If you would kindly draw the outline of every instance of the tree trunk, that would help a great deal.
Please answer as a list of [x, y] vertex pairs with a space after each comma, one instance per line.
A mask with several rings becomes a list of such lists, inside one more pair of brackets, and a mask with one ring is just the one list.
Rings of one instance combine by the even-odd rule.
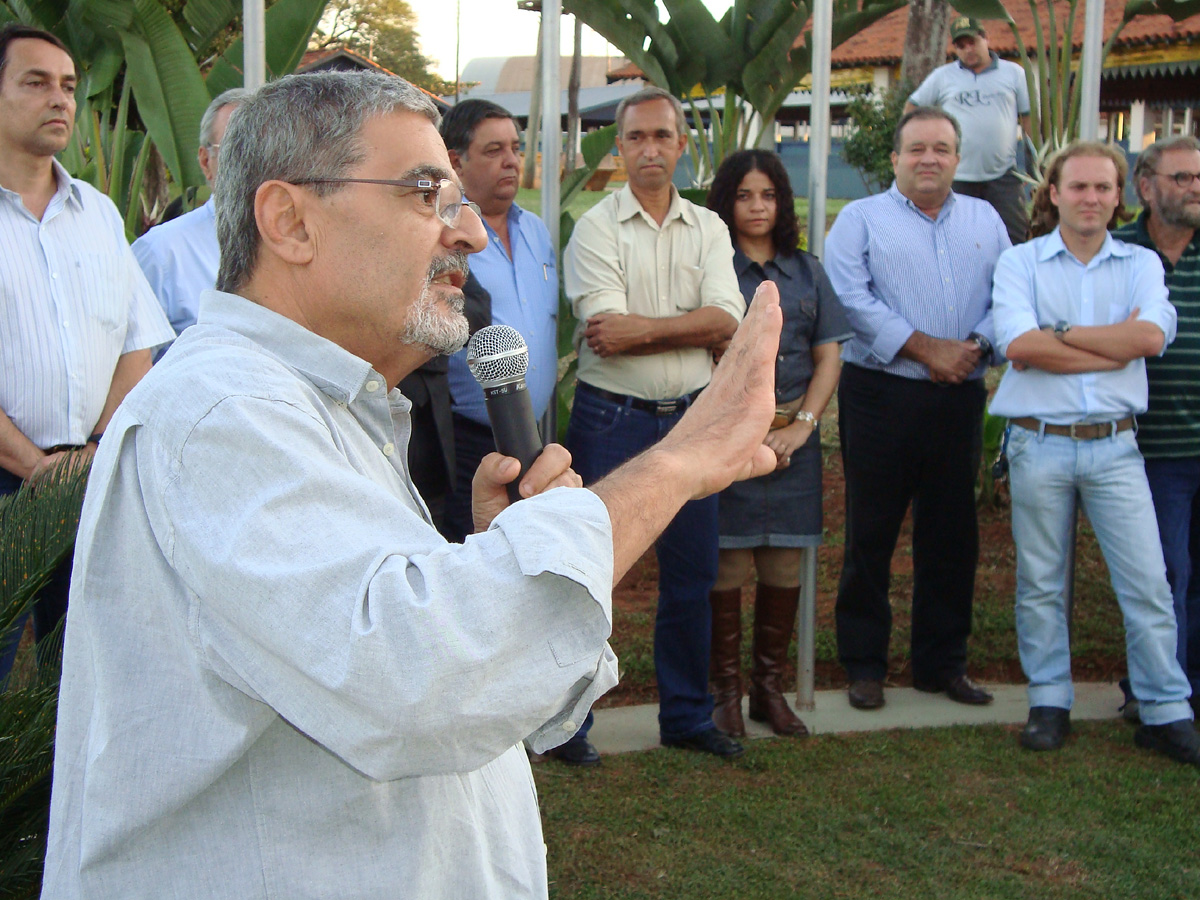
[[537, 164], [539, 125], [541, 116], [542, 68], [542, 30], [544, 13], [539, 13], [539, 22], [534, 79], [532, 87], [528, 120], [525, 136], [525, 155], [521, 183], [521, 187], [528, 189], [534, 187]]
[[578, 150], [580, 126], [579, 97], [582, 59], [581, 52], [582, 20], [574, 16], [574, 48], [569, 78], [568, 91], [567, 145], [564, 160], [564, 172], [572, 172], [576, 167], [576, 159]]
[[946, 62], [951, 9], [947, 0], [908, 0], [909, 14], [900, 74], [901, 80], [908, 82], [913, 90], [920, 85], [933, 69]]

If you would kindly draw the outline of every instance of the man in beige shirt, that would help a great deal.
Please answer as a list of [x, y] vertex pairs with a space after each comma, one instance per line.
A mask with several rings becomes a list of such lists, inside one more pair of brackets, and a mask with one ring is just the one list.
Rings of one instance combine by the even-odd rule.
[[[733, 250], [727, 228], [716, 214], [683, 200], [670, 182], [686, 143], [686, 125], [680, 101], [661, 89], [648, 88], [624, 99], [617, 109], [618, 146], [628, 171], [628, 186], [599, 203], [578, 222], [564, 256], [565, 287], [580, 325], [576, 334], [580, 375], [566, 439], [577, 471], [588, 485], [664, 437], [710, 380], [713, 349], [731, 338], [745, 309], [732, 262]], [[656, 544], [660, 575], [654, 651], [660, 702], [660, 735], [663, 743], [729, 758], [742, 754], [743, 747], [714, 727], [708, 683], [710, 624], [708, 597], [717, 571], [717, 498], [713, 496], [685, 504]], [[583, 766], [600, 760], [587, 738], [590, 716], [583, 729], [555, 754], [565, 762]]]

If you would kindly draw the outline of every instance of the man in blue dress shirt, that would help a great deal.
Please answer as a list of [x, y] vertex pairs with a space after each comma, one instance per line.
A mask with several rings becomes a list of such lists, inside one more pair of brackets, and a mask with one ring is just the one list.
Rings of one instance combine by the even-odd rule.
[[850, 679], [849, 703], [862, 710], [882, 707], [891, 623], [888, 595], [890, 561], [908, 506], [913, 506], [912, 674], [914, 686], [968, 704], [989, 704], [992, 696], [971, 682], [964, 671], [979, 542], [973, 490], [980, 460], [985, 368], [992, 362], [991, 281], [996, 259], [1011, 244], [1001, 218], [987, 202], [951, 192], [962, 137], [956, 120], [938, 107], [918, 107], [900, 119], [892, 159], [896, 180], [887, 192], [849, 204], [836, 219], [827, 243], [826, 268], [856, 334], [844, 347], [839, 403], [847, 508], [844, 562], [836, 609], [839, 657]]
[[[509, 112], [496, 104], [482, 100], [465, 100], [448, 111], [440, 128], [452, 163], [468, 198], [480, 207], [488, 239], [487, 247], [470, 259], [472, 277], [464, 289], [471, 332], [492, 324], [508, 325], [520, 332], [529, 348], [529, 367], [525, 377], [536, 418], [542, 420], [552, 400], [557, 379], [557, 314], [559, 301], [557, 255], [542, 219], [515, 204], [521, 164], [519, 131]], [[449, 367], [456, 472], [455, 483], [446, 501], [445, 534], [450, 540], [461, 541], [473, 530], [470, 507], [471, 479], [483, 457], [496, 449], [482, 391], [467, 367], [465, 348], [450, 358]]]
[[[211, 198], [195, 210], [150, 229], [132, 244], [136, 258], [177, 335], [196, 322], [200, 293], [215, 286], [220, 255], [217, 239], [213, 202]], [[220, 146], [231, 114], [251, 93], [243, 88], [233, 88], [222, 93], [210, 103], [201, 120], [197, 157], [210, 189], [218, 172]]]
[[1121, 196], [1127, 169], [1123, 154], [1104, 144], [1075, 141], [1052, 160], [1034, 203], [1034, 240], [1004, 253], [996, 267], [994, 296], [997, 345], [1012, 362], [991, 404], [992, 413], [1011, 418], [1008, 452], [1011, 467], [1012, 525], [1017, 555], [1016, 624], [1021, 662], [1029, 681], [1030, 714], [1019, 743], [1029, 750], [1058, 750], [1068, 734], [1073, 697], [1065, 590], [1077, 495], [1100, 544], [1125, 621], [1129, 675], [1143, 724], [1134, 735], [1136, 744], [1200, 767], [1200, 741], [1193, 728], [1189, 683], [1176, 657], [1176, 625], [1153, 503], [1135, 435], [1135, 417], [1147, 410], [1146, 357], [1161, 355], [1176, 334], [1176, 311], [1169, 301], [1162, 264], [1153, 251], [1113, 239], [1107, 230], [1123, 211]]

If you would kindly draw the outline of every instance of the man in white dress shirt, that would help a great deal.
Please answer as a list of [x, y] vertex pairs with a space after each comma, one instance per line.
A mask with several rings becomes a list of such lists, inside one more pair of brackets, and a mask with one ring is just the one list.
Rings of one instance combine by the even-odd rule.
[[[24, 481], [35, 481], [65, 463], [89, 460], [117, 405], [151, 365], [151, 348], [170, 340], [171, 331], [129, 249], [121, 217], [112, 202], [85, 182], [71, 178], [54, 157], [68, 145], [74, 123], [76, 74], [73, 60], [60, 41], [50, 33], [12, 23], [0, 30], [0, 494], [14, 493]], [[65, 613], [69, 566], [62, 567], [35, 605], [35, 635], [40, 641]], [[0, 682], [9, 672], [25, 621], [0, 640]]]
[[[132, 245], [134, 254], [177, 335], [195, 322], [200, 293], [215, 286], [219, 260], [219, 250], [212, 197], [203, 205], [179, 217], [151, 228]], [[220, 147], [229, 118], [250, 92], [242, 88], [233, 88], [222, 93], [211, 102], [201, 120], [197, 159], [210, 187], [214, 184], [218, 169]]]
[[610, 649], [611, 588], [687, 501], [774, 467], [774, 456], [761, 445], [774, 410], [773, 363], [782, 319], [773, 287], [761, 291], [703, 396], [663, 441], [586, 491], [561, 446], [549, 445], [520, 482], [522, 502], [509, 505], [505, 485], [519, 475], [518, 461], [491, 453], [473, 478], [476, 533], [453, 545], [438, 534], [405, 465], [410, 403], [395, 386], [434, 353], [454, 353], [467, 338], [461, 300], [467, 253], [481, 249], [486, 233], [464, 200], [426, 95], [397, 78], [375, 73], [329, 72], [283, 78], [257, 91], [231, 120], [216, 188], [221, 264], [217, 290], [204, 295], [198, 324], [188, 329], [118, 411], [97, 457], [82, 516], [64, 656], [44, 892], [47, 897], [545, 898], [549, 889], [537, 801], [523, 740], [540, 753], [572, 736], [593, 701], [616, 682], [616, 660]]

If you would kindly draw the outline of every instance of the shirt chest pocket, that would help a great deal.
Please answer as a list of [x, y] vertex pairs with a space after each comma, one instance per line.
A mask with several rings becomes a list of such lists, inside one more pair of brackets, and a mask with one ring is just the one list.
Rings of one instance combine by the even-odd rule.
[[674, 314], [681, 314], [700, 308], [704, 274], [702, 267], [682, 263], [667, 273], [668, 282], [665, 286], [674, 307]]
[[129, 287], [124, 276], [125, 269], [113, 254], [81, 254], [68, 264], [72, 273], [65, 287], [69, 294], [65, 299], [68, 304], [75, 307], [77, 315], [81, 315], [94, 322], [106, 331], [115, 332], [124, 329], [128, 320], [128, 303]]

